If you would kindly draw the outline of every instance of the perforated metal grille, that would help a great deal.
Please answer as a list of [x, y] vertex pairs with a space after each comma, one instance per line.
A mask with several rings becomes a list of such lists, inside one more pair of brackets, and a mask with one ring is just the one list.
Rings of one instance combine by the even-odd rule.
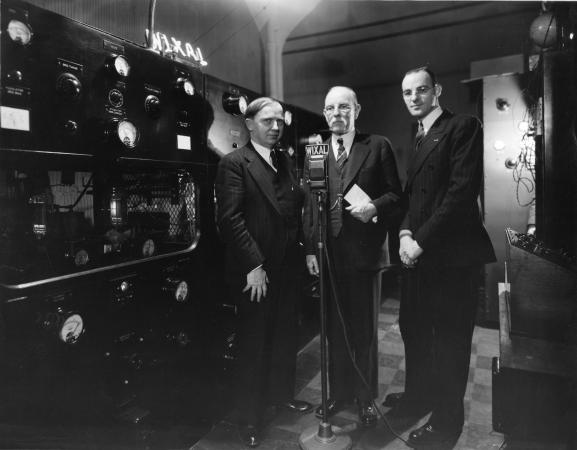
[[174, 243], [183, 244], [192, 244], [196, 238], [199, 230], [198, 203], [198, 186], [190, 173], [183, 171], [173, 172], [137, 173], [123, 174], [123, 182], [127, 203], [127, 211], [129, 215], [145, 214], [149, 216], [154, 214], [157, 220], [147, 225], [157, 232], [166, 231], [165, 238]]

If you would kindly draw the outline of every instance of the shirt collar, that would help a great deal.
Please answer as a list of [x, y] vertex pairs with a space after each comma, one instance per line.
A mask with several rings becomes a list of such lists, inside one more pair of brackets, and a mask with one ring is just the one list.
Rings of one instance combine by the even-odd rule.
[[268, 163], [271, 168], [276, 171], [277, 170], [272, 164], [270, 156], [271, 149], [267, 147], [261, 145], [257, 143], [253, 140], [251, 138], [251, 143], [259, 155]]
[[429, 130], [437, 119], [437, 118], [441, 116], [443, 111], [441, 107], [437, 107], [434, 109], [426, 116], [421, 120], [425, 134], [428, 133]]
[[356, 132], [352, 130], [342, 135], [337, 135], [333, 134], [331, 140], [333, 151], [336, 157], [339, 144], [338, 145], [337, 139], [342, 138], [343, 140], [343, 145], [348, 156], [350, 154], [350, 150], [352, 146]]

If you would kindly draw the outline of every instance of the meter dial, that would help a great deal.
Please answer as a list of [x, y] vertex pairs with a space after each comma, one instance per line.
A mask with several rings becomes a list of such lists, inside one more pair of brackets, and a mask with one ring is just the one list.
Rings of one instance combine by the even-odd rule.
[[287, 111], [284, 112], [284, 121], [286, 126], [290, 126], [292, 123], [293, 118], [292, 113], [292, 112], [287, 110]]
[[225, 94], [223, 97], [223, 107], [225, 110], [227, 112], [234, 115], [244, 115], [246, 111], [248, 104], [247, 98], [245, 96], [241, 95]]
[[82, 317], [78, 314], [70, 314], [64, 321], [59, 331], [59, 337], [63, 342], [68, 344], [72, 344], [76, 343], [78, 339], [84, 330], [83, 321]]
[[239, 109], [241, 114], [245, 114], [248, 104], [247, 98], [244, 96], [240, 96], [238, 104]]
[[83, 249], [81, 249], [76, 252], [74, 256], [74, 264], [78, 267], [85, 266], [89, 261], [89, 255], [87, 251]]
[[190, 79], [186, 78], [179, 78], [177, 82], [177, 83], [179, 87], [185, 94], [189, 96], [193, 96], [195, 93], [195, 89], [194, 85]]
[[130, 66], [127, 59], [123, 56], [121, 55], [117, 55], [113, 60], [113, 67], [115, 71], [119, 76], [123, 77], [127, 77], [129, 74], [130, 70]]
[[139, 133], [135, 125], [129, 121], [125, 120], [118, 121], [117, 130], [117, 135], [120, 141], [128, 148], [133, 148], [137, 145], [139, 138]]
[[147, 257], [153, 256], [155, 253], [155, 244], [153, 240], [152, 239], [149, 239], [145, 240], [142, 246], [142, 256]]
[[9, 36], [12, 41], [20, 43], [23, 45], [27, 45], [31, 40], [32, 36], [32, 32], [29, 26], [18, 20], [13, 19], [8, 23], [7, 30]]
[[177, 286], [175, 290], [175, 299], [179, 302], [184, 302], [187, 300], [188, 296], [188, 285], [186, 281], [181, 281]]

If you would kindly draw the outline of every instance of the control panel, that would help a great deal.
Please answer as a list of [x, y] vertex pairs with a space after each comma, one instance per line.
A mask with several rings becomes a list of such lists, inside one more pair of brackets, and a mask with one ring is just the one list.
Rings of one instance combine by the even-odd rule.
[[1, 40], [0, 61], [2, 86], [0, 112], [0, 137], [2, 150], [95, 156], [103, 160], [132, 159], [185, 163], [203, 162], [203, 150], [203, 76], [198, 68], [166, 58], [152, 51], [85, 25], [25, 3], [14, 0], [2, 3], [0, 28], [6, 31]]

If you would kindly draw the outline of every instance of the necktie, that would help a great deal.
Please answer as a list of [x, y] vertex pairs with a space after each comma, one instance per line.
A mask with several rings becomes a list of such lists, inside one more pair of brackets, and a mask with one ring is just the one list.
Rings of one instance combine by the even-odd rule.
[[418, 129], [415, 138], [415, 150], [418, 150], [419, 147], [421, 142], [425, 135], [425, 133], [423, 125], [421, 121], [418, 121]]
[[337, 142], [339, 145], [337, 149], [337, 166], [340, 172], [342, 169], [347, 159], [347, 155], [343, 144], [343, 139], [338, 137]]
[[278, 167], [278, 156], [275, 149], [271, 149], [270, 154], [270, 160], [272, 165], [276, 170]]

